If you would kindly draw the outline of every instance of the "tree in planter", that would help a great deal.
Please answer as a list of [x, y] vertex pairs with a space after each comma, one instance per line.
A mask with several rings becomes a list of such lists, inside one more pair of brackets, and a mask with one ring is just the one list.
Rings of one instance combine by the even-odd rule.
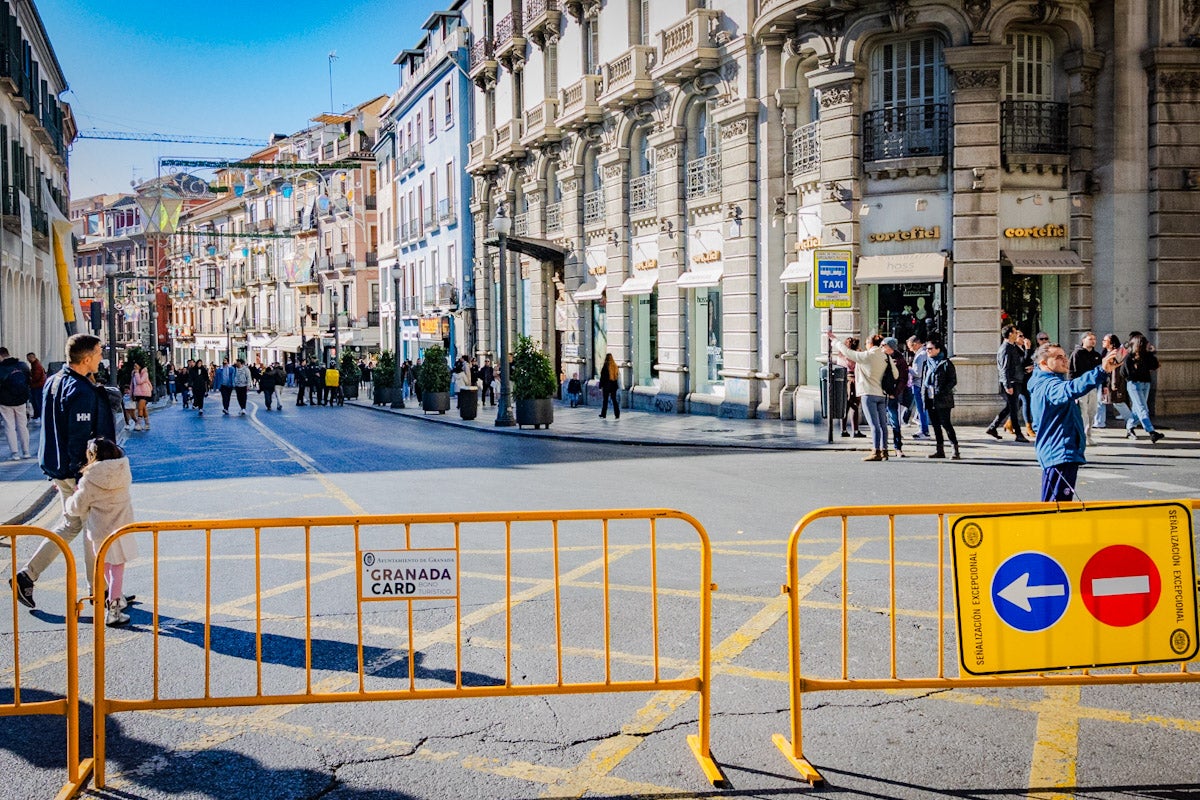
[[423, 362], [418, 375], [418, 379], [423, 393], [448, 393], [451, 385], [451, 374], [446, 359], [446, 352], [443, 348], [435, 346], [423, 351]]
[[339, 380], [342, 397], [347, 398], [357, 398], [360, 373], [354, 356], [347, 352], [342, 354], [338, 367], [339, 371]]
[[380, 353], [373, 371], [373, 401], [378, 404], [391, 402], [395, 372], [395, 358], [393, 352], [385, 350]]
[[519, 400], [531, 400], [553, 398], [556, 388], [556, 381], [552, 364], [549, 357], [535, 345], [531, 338], [521, 335], [518, 340], [510, 367], [510, 374], [514, 399]]

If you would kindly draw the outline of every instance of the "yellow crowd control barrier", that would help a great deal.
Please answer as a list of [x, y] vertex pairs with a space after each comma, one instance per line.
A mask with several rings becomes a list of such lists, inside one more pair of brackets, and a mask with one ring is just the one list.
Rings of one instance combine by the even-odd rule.
[[[424, 514], [150, 522], [128, 525], [105, 539], [96, 558], [101, 565], [115, 540], [137, 538], [140, 559], [124, 578], [129, 591], [150, 596], [150, 603], [133, 607], [131, 630], [146, 629], [146, 634], [108, 647], [103, 624], [95, 627], [95, 783], [104, 787], [106, 723], [109, 714], [132, 711], [351, 702], [627, 692], [696, 692], [699, 700], [699, 730], [686, 740], [710, 782], [724, 780], [710, 753], [711, 552], [707, 533], [693, 516], [663, 509]], [[104, 591], [104, 577], [97, 575], [96, 593]]]
[[[62, 715], [66, 722], [66, 767], [68, 779], [57, 797], [66, 799], [74, 796], [86, 781], [92, 770], [93, 759], [79, 759], [78, 635], [77, 630], [76, 573], [74, 559], [67, 543], [50, 531], [30, 526], [0, 526], [0, 539], [8, 539], [10, 559], [8, 574], [11, 578], [18, 572], [17, 543], [19, 539], [49, 540], [60, 550], [66, 567], [64, 616], [65, 620], [65, 692], [62, 698], [50, 700], [28, 701], [22, 698], [21, 621], [24, 616], [18, 604], [15, 580], [8, 594], [11, 604], [11, 649], [12, 702], [0, 702], [0, 718], [28, 715]], [[0, 665], [0, 675], [9, 672]]]
[[[772, 739], [788, 760], [814, 787], [825, 781], [802, 749], [802, 706], [806, 693], [855, 690], [877, 691], [1200, 682], [1200, 669], [1188, 666], [1196, 651], [1196, 582], [1190, 538], [1191, 516], [1200, 500], [1171, 503], [1104, 503], [1064, 506], [1049, 504], [938, 504], [822, 508], [809, 513], [794, 526], [788, 545], [788, 643], [791, 739], [777, 733]], [[1169, 527], [1167, 556], [1160, 578], [1130, 578], [1122, 565], [1109, 577], [1102, 576], [1106, 558], [1130, 562], [1118, 544], [1105, 553], [1106, 539], [1121, 541], [1130, 531], [1086, 522], [1083, 512], [1135, 514], [1153, 512]], [[1157, 613], [1171, 625], [1152, 639], [1170, 658], [1146, 658], [1126, 654], [1104, 661], [1119, 627], [1103, 627], [1100, 637], [1088, 638], [1096, 623], [1067, 625], [1089, 612], [1108, 626], [1125, 626], [1128, 619], [1104, 620], [1104, 615], [1122, 612], [1101, 594], [1149, 592], [1153, 581]], [[830, 601], [802, 597], [801, 560], [815, 561], [840, 580], [840, 596]], [[1040, 549], [1053, 553], [1043, 560], [1067, 563], [1058, 585], [1021, 559], [1041, 558]], [[1056, 614], [1024, 629], [1045, 637], [1031, 648], [1019, 628], [1030, 614]], [[979, 566], [995, 553], [980, 546], [988, 535], [1008, 559]], [[1096, 598], [1082, 587], [1089, 569], [1100, 569], [1094, 582]], [[1045, 665], [1005, 664], [1012, 657], [1050, 659]], [[1100, 542], [1080, 575], [1081, 554], [1092, 541]], [[965, 635], [959, 637], [955, 609], [967, 610]], [[815, 631], [805, 640], [801, 628], [802, 610], [807, 630]], [[1064, 537], [1070, 546], [1057, 551]]]

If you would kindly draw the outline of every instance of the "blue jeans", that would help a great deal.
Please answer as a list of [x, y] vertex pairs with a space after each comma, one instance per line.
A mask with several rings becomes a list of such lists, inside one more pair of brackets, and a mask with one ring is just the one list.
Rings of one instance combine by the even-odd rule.
[[902, 448], [901, 429], [902, 424], [901, 419], [901, 406], [899, 400], [889, 397], [886, 401], [886, 413], [888, 424], [891, 429], [893, 436], [893, 445], [895, 450], [899, 452]]
[[1129, 381], [1127, 385], [1127, 391], [1129, 396], [1132, 413], [1126, 421], [1127, 430], [1133, 430], [1139, 422], [1147, 433], [1153, 433], [1155, 429], [1150, 419], [1150, 414], [1148, 406], [1148, 400], [1151, 384], [1147, 382], [1135, 382]]
[[920, 386], [911, 388], [913, 408], [918, 416], [919, 424], [919, 431], [922, 436], [928, 436], [930, 432], [930, 418], [928, 412], [925, 407], [925, 403]]
[[872, 431], [873, 449], [879, 451], [887, 450], [887, 433], [886, 410], [887, 400], [884, 396], [867, 395], [860, 397], [861, 403]]

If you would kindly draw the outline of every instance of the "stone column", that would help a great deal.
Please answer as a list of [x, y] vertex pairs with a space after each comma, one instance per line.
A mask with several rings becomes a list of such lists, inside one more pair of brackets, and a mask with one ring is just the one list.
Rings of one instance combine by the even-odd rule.
[[[772, 404], [770, 391], [763, 393], [761, 380], [774, 380], [779, 373], [761, 370], [759, 347], [759, 309], [757, 146], [759, 101], [755, 100], [739, 100], [720, 107], [713, 115], [721, 140], [722, 199], [725, 210], [723, 255], [722, 310], [725, 396], [719, 411], [721, 417], [753, 418], [764, 395], [769, 410]], [[728, 235], [736, 229], [737, 236]]]
[[656, 148], [657, 194], [661, 233], [659, 243], [658, 357], [660, 389], [656, 402], [656, 407], [683, 413], [690, 382], [687, 375], [686, 328], [686, 291], [678, 288], [676, 282], [685, 265], [684, 216], [686, 212], [684, 160], [685, 129], [672, 127], [651, 136], [650, 145]]
[[484, 358], [494, 357], [495, 346], [493, 341], [494, 321], [492, 292], [496, 274], [494, 249], [484, 245], [490, 220], [494, 213], [491, 201], [491, 189], [486, 179], [477, 176], [473, 179], [474, 189], [470, 206], [473, 219], [475, 296], [477, 333], [476, 342], [476, 356], [481, 365]]
[[[577, 290], [586, 281], [585, 240], [582, 211], [582, 196], [584, 167], [560, 159], [557, 175], [562, 191], [561, 218], [564, 245], [568, 251], [564, 260], [564, 280], [568, 295]], [[574, 362], [564, 358], [564, 364], [575, 363], [580, 365], [581, 378], [586, 379], [591, 373], [591, 320], [576, 312], [570, 324], [575, 327], [568, 331], [568, 339], [572, 333], [579, 350]]]
[[[1083, 275], [1074, 276], [1070, 283], [1069, 309], [1070, 342], [1078, 342], [1080, 334], [1094, 325], [1094, 204], [1091, 192], [1094, 185], [1095, 79], [1103, 63], [1103, 54], [1093, 50], [1068, 52], [1064, 58], [1064, 67], [1069, 77], [1069, 138], [1070, 148], [1069, 193], [1071, 198], [1069, 240], [1070, 247], [1077, 252], [1088, 269]], [[1104, 332], [1097, 332], [1099, 338]]]
[[998, 344], [1001, 277], [999, 260], [1000, 132], [1001, 74], [1011, 59], [1011, 47], [977, 45], [946, 49], [944, 55], [953, 85], [950, 166], [952, 171], [954, 259], [950, 301], [950, 347], [957, 368], [960, 405], [969, 407], [973, 395], [977, 411], [963, 414], [964, 422], [991, 412], [996, 392], [995, 353]]
[[[767, 366], [781, 375], [770, 384], [769, 402], [760, 406], [760, 416], [771, 417], [773, 410], [781, 419], [795, 419], [794, 391], [799, 384], [800, 332], [798, 293], [793, 286], [779, 284], [780, 273], [796, 254], [797, 231], [789, 223], [796, 218], [788, 213], [793, 190], [790, 183], [792, 177], [790, 140], [797, 123], [798, 89], [781, 87], [782, 49], [784, 38], [780, 36], [765, 39], [760, 74], [764, 76], [763, 90], [766, 118], [760, 124], [760, 135], [766, 157], [758, 159], [760, 205], [768, 210], [759, 224], [761, 261], [759, 281], [760, 303], [761, 348]], [[771, 93], [771, 86], [780, 87]]]

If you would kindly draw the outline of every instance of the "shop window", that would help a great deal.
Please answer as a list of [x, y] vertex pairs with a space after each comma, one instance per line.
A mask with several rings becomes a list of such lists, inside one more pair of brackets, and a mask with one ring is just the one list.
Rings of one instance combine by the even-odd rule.
[[925, 341], [932, 335], [937, 335], [945, 339], [946, 329], [945, 324], [946, 308], [944, 283], [902, 283], [898, 284], [880, 284], [877, 288], [877, 320], [874, 330], [893, 336], [902, 343], [915, 334]]
[[657, 317], [658, 293], [657, 286], [651, 293], [630, 297], [635, 303], [633, 323], [634, 361], [634, 380], [638, 385], [647, 386], [657, 385], [658, 379], [657, 361], [658, 339], [658, 322]]
[[722, 299], [720, 287], [708, 287], [695, 290], [693, 312], [693, 356], [691, 368], [695, 381], [693, 391], [700, 393], [711, 393], [723, 387], [723, 379], [720, 375], [723, 365]]
[[591, 370], [593, 376], [598, 376], [600, 367], [604, 362], [608, 347], [607, 342], [607, 313], [605, 299], [601, 299], [591, 303], [592, 309], [592, 357]]

